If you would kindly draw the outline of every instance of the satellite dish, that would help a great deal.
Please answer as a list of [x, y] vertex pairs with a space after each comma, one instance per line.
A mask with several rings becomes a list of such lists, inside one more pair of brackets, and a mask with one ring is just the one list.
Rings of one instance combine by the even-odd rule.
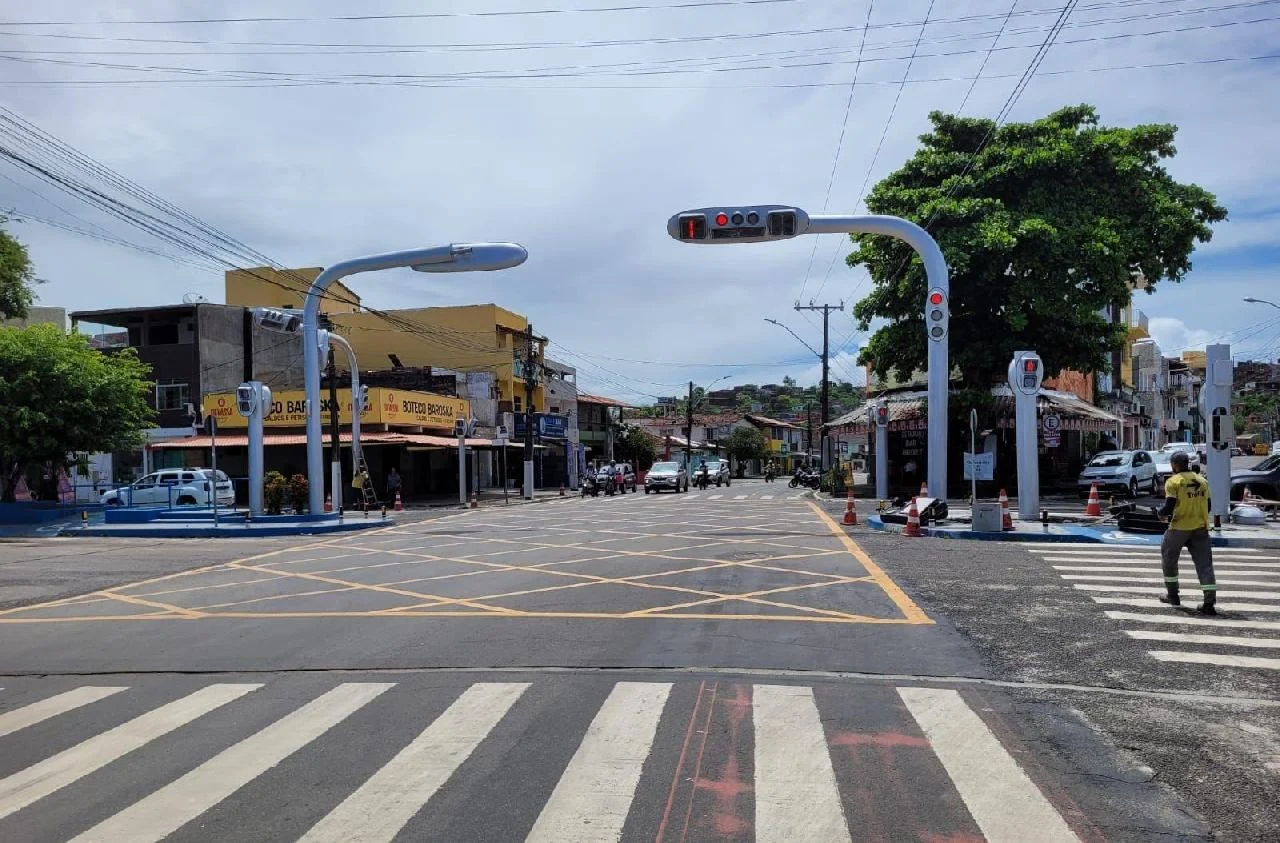
[[188, 293], [183, 296], [182, 301], [185, 304], [193, 304], [208, 303], [208, 299], [204, 296], [200, 294], [192, 292], [193, 293]]

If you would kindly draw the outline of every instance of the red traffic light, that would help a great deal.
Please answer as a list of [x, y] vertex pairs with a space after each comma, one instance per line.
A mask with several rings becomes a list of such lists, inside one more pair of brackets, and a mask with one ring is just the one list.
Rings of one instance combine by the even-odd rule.
[[1037, 373], [1039, 361], [1033, 358], [1024, 358], [1023, 367], [1023, 371], [1027, 373]]
[[724, 226], [728, 224], [729, 218], [725, 213], [722, 212], [716, 215], [715, 221], [718, 226]]
[[929, 296], [929, 303], [932, 305], [941, 305], [943, 302], [943, 296], [941, 292], [937, 291], [932, 291]]

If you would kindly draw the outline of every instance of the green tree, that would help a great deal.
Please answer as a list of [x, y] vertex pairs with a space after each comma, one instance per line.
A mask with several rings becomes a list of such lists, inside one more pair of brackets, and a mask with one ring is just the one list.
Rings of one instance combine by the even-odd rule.
[[[1100, 126], [1094, 107], [1081, 105], [1064, 108], [1034, 122], [996, 126], [993, 121], [931, 112], [932, 128], [910, 160], [875, 186], [866, 203], [870, 213], [896, 215], [927, 226], [944, 251], [951, 274], [950, 355], [967, 388], [980, 393], [1002, 377], [1014, 349], [1037, 349], [1050, 376], [1065, 368], [1088, 372], [1104, 368], [1109, 353], [1122, 345], [1125, 329], [1102, 316], [1105, 307], [1130, 301], [1133, 274], [1139, 271], [1149, 285], [1180, 281], [1191, 268], [1190, 255], [1197, 243], [1211, 239], [1210, 224], [1225, 219], [1227, 213], [1205, 189], [1173, 180], [1160, 162], [1176, 154], [1172, 124], [1117, 128]], [[876, 319], [886, 319], [859, 355], [881, 378], [892, 372], [904, 380], [927, 366], [922, 307], [928, 289], [922, 265], [909, 246], [896, 238], [857, 234], [847, 264], [866, 266], [874, 282], [871, 293], [856, 304], [853, 312], [863, 331]]]
[[0, 328], [0, 424], [0, 500], [13, 503], [15, 484], [25, 474], [57, 476], [57, 472], [73, 464], [77, 453], [110, 452], [138, 447], [143, 441], [143, 431], [154, 423], [154, 413], [146, 402], [154, 387], [147, 379], [148, 369], [130, 348], [106, 355], [92, 348], [86, 337], [77, 333], [65, 334], [53, 325], [38, 325], [23, 329]]
[[738, 465], [738, 475], [742, 476], [744, 469], [743, 463], [750, 460], [763, 459], [767, 456], [767, 443], [762, 432], [754, 427], [739, 426], [734, 428], [727, 439], [721, 444], [726, 448], [729, 455]]
[[[2, 229], [0, 229], [0, 319], [26, 318], [34, 299], [32, 288], [36, 281], [33, 268], [25, 246]], [[0, 215], [0, 225], [7, 221]]]
[[658, 451], [657, 443], [651, 435], [640, 426], [626, 425], [621, 433], [615, 440], [615, 456], [622, 461], [630, 462], [637, 471], [647, 471], [656, 459]]

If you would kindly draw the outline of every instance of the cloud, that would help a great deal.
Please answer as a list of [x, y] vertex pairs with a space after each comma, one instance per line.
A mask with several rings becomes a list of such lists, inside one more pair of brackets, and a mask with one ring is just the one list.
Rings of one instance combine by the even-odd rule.
[[1149, 321], [1149, 333], [1159, 346], [1164, 356], [1178, 356], [1183, 350], [1202, 350], [1206, 344], [1216, 340], [1215, 332], [1206, 329], [1190, 327], [1180, 319], [1171, 317], [1151, 317]]
[[[279, 14], [307, 20], [254, 23], [26, 27], [6, 40], [7, 106], [153, 191], [288, 266], [322, 265], [355, 255], [461, 240], [517, 239], [531, 250], [528, 264], [510, 272], [430, 279], [406, 272], [364, 276], [352, 283], [371, 305], [386, 308], [492, 301], [526, 314], [590, 388], [635, 400], [678, 392], [682, 383], [817, 380], [809, 351], [763, 318], [785, 318], [815, 347], [822, 333], [789, 309], [799, 297], [851, 304], [868, 289], [865, 273], [845, 267], [843, 236], [727, 248], [675, 244], [663, 229], [670, 213], [720, 202], [787, 203], [838, 213], [861, 212], [865, 191], [911, 156], [931, 109], [957, 110], [981, 67], [963, 113], [992, 116], [1001, 110], [1056, 14], [1020, 8], [988, 57], [1010, 0], [937, 5], [909, 73], [912, 83], [901, 85], [929, 0], [874, 4], [863, 64], [856, 64], [866, 4], [790, 3], [569, 14], [351, 21], [324, 20], [327, 7], [293, 4]], [[1280, 23], [1222, 24], [1270, 17], [1264, 7], [1221, 11], [1187, 0], [1158, 7], [1079, 9], [1012, 110], [1013, 119], [1030, 119], [1068, 103], [1094, 102], [1108, 125], [1171, 121], [1181, 126], [1172, 175], [1214, 191], [1233, 214], [1182, 285], [1167, 285], [1140, 307], [1167, 320], [1170, 346], [1236, 331], [1263, 316], [1238, 300], [1274, 285], [1267, 254], [1280, 186], [1280, 157], [1262, 153], [1280, 133], [1280, 110], [1265, 107], [1280, 78], [1280, 62], [1252, 61], [1146, 68], [1136, 66], [1271, 53]], [[190, 291], [221, 301], [221, 272], [195, 269], [33, 223], [14, 227], [32, 249], [44, 303], [86, 308], [172, 303]], [[0, 163], [0, 205], [107, 231], [165, 251], [176, 250]], [[252, 0], [175, 5], [173, 14], [141, 0], [115, 0], [109, 5], [24, 8], [24, 19], [262, 16]], [[847, 316], [832, 321], [835, 376], [858, 375]], [[232, 43], [385, 45], [365, 48], [259, 46]], [[52, 38], [70, 36], [171, 39], [178, 43]], [[485, 9], [519, 9], [514, 0], [494, 0]], [[1129, 69], [1083, 74], [1078, 69], [1121, 66]]]

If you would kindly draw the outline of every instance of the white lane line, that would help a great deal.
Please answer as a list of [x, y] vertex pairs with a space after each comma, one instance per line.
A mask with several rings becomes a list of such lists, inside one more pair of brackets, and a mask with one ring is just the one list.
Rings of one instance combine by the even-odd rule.
[[[1073, 583], [1072, 587], [1078, 590], [1120, 593], [1157, 594], [1164, 594], [1166, 589], [1162, 588], [1140, 586], [1082, 583]], [[1280, 600], [1280, 592], [1248, 591], [1243, 591], [1232, 595], [1255, 600]], [[1192, 578], [1187, 585], [1187, 591], [1194, 593], [1200, 590]]]
[[403, 827], [450, 778], [529, 686], [529, 683], [478, 683], [470, 687], [415, 739], [301, 838], [308, 843], [324, 841], [363, 843], [393, 840]]
[[185, 724], [262, 686], [258, 684], [215, 684], [157, 708], [22, 770], [0, 781], [0, 819], [64, 787]]
[[[1068, 580], [1085, 580], [1104, 581], [1122, 583], [1156, 583], [1163, 584], [1164, 580], [1160, 577], [1100, 575], [1062, 574], [1062, 578]], [[1259, 580], [1216, 579], [1217, 585], [1238, 586], [1275, 586], [1280, 584], [1272, 581]]]
[[223, 800], [321, 735], [394, 685], [390, 683], [347, 683], [340, 685], [210, 759], [181, 777], [74, 838], [75, 843], [130, 841], [134, 843], [160, 840]]
[[1114, 620], [1146, 623], [1203, 626], [1222, 628], [1235, 628], [1269, 630], [1280, 630], [1280, 622], [1270, 621], [1237, 620], [1221, 618], [1204, 618], [1187, 615], [1156, 615], [1132, 612], [1114, 611], [1106, 611], [1105, 615]]
[[713, 494], [708, 496], [708, 500], [718, 500], [723, 498], [725, 496], [722, 494]]
[[833, 842], [851, 840], [839, 793], [821, 720], [811, 688], [799, 686], [757, 685], [753, 689], [753, 721], [755, 732], [755, 830], [757, 843], [807, 841]]
[[1125, 630], [1125, 634], [1132, 638], [1140, 640], [1195, 644], [1231, 646], [1265, 649], [1280, 649], [1280, 638], [1253, 638], [1242, 636], [1217, 635], [1149, 630]]
[[[1140, 607], [1169, 609], [1154, 598], [1126, 598], [1098, 597], [1094, 596], [1090, 598], [1099, 604], [1133, 606]], [[1271, 604], [1230, 602], [1226, 603], [1219, 601], [1217, 605], [1220, 611], [1276, 613], [1280, 613], [1280, 604], [1275, 605]]]
[[1022, 843], [1032, 837], [1039, 843], [1078, 843], [1079, 839], [982, 721], [955, 690], [908, 687], [898, 687], [897, 692], [922, 730], [984, 836], [992, 843]]
[[[1027, 547], [1027, 551], [1043, 556], [1057, 556], [1062, 555], [1143, 558], [1159, 558], [1161, 553], [1157, 545], [1147, 549], [1109, 547], [1104, 545], [1093, 545], [1083, 549], [1058, 549], [1051, 546]], [[1262, 559], [1275, 559], [1280, 557], [1273, 552], [1266, 554], [1259, 549], [1235, 548], [1223, 548], [1215, 547], [1212, 551], [1214, 556], [1235, 556]]]
[[773, 500], [775, 496], [771, 495], [761, 495], [760, 499], [763, 500]]
[[82, 686], [11, 711], [0, 713], [0, 736], [7, 735], [69, 711], [100, 700], [127, 689], [128, 687]]
[[[1106, 565], [1143, 566], [1159, 570], [1161, 560], [1157, 557], [1131, 558], [1092, 558], [1071, 556], [1073, 557], [1044, 557], [1044, 561], [1056, 563], [1073, 563], [1077, 565], [1083, 564], [1091, 569], [1097, 566]], [[1280, 569], [1280, 562], [1261, 562], [1250, 559], [1222, 559], [1215, 554], [1215, 568], [1220, 565], [1249, 570], [1266, 569]], [[1181, 561], [1182, 566], [1190, 568], [1193, 564], [1184, 557]], [[1078, 569], [1085, 570], [1085, 566]]]
[[620, 839], [643, 766], [651, 751], [653, 740], [672, 685], [668, 683], [619, 682], [614, 688], [589, 726], [586, 734], [526, 839], [526, 843], [567, 843], [572, 840], [587, 843]]
[[1149, 655], [1161, 661], [1172, 662], [1207, 664], [1222, 666], [1276, 670], [1280, 670], [1280, 659], [1248, 656], [1223, 655], [1208, 653], [1176, 651], [1148, 651]]
[[[1028, 551], [1040, 554], [1073, 553], [1095, 554], [1099, 553], [1138, 554], [1159, 554], [1159, 545], [1140, 546], [1122, 545], [1110, 545], [1098, 543], [1053, 543], [1026, 547]], [[1261, 554], [1268, 551], [1258, 548], [1234, 547], [1214, 547], [1214, 553]]]
[[748, 497], [748, 495], [737, 495], [732, 499], [737, 500], [746, 500]]
[[[1214, 565], [1215, 574], [1237, 575], [1263, 577], [1280, 577], [1280, 570], [1253, 570]], [[1134, 569], [1123, 566], [1087, 566], [1053, 565], [1053, 569], [1059, 571], [1078, 571], [1128, 573], [1135, 573]], [[1186, 570], [1186, 566], [1181, 570]]]

